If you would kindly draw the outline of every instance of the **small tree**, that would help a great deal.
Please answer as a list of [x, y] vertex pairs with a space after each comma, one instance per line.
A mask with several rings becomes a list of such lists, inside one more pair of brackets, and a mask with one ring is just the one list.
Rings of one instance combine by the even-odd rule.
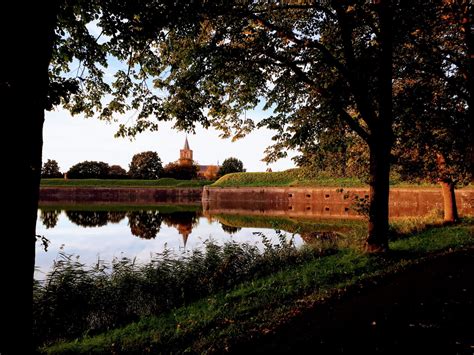
[[196, 164], [188, 165], [181, 165], [177, 163], [170, 163], [165, 166], [163, 175], [166, 177], [182, 180], [189, 180], [196, 179], [198, 174], [199, 168]]
[[162, 174], [163, 170], [162, 164], [161, 160], [156, 152], [150, 151], [139, 153], [134, 155], [131, 162], [129, 166], [129, 176], [134, 179], [146, 179], [151, 180], [160, 178]]
[[214, 165], [210, 165], [206, 170], [204, 173], [204, 177], [208, 180], [216, 180], [218, 176], [219, 171], [219, 167]]
[[220, 168], [218, 174], [219, 177], [223, 176], [230, 173], [240, 172], [244, 172], [245, 170], [243, 167], [243, 165], [242, 161], [236, 158], [232, 157], [225, 159]]
[[41, 177], [44, 178], [58, 178], [62, 177], [62, 173], [60, 171], [59, 166], [56, 160], [54, 160], [48, 159], [44, 164], [41, 173]]
[[71, 167], [67, 173], [68, 178], [79, 179], [104, 179], [108, 177], [110, 167], [107, 163], [103, 162], [91, 161], [85, 161], [75, 165]]
[[110, 167], [108, 177], [111, 179], [124, 179], [128, 178], [128, 175], [125, 169], [118, 165], [113, 165], [111, 166]]

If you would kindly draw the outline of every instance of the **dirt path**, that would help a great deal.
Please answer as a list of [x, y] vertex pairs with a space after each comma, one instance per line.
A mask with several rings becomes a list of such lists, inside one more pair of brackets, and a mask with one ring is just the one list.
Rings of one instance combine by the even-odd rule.
[[274, 334], [266, 336], [250, 344], [241, 345], [231, 350], [240, 353], [258, 353], [331, 354], [335, 353], [360, 354], [474, 354], [474, 249], [444, 255], [415, 266], [374, 286], [352, 293], [330, 303], [320, 306], [289, 323]]

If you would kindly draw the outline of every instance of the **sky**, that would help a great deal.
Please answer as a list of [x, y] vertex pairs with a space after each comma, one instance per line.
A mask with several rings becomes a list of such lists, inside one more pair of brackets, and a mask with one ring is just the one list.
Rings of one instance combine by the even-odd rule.
[[[85, 118], [81, 116], [71, 116], [66, 110], [59, 109], [47, 113], [44, 128], [43, 162], [50, 158], [57, 161], [62, 172], [66, 172], [72, 165], [86, 160], [103, 161], [111, 165], [117, 164], [128, 170], [128, 166], [134, 154], [149, 150], [157, 152], [164, 165], [179, 158], [179, 150], [183, 148], [185, 139], [187, 133], [173, 130], [171, 122], [161, 122], [159, 132], [148, 132], [139, 134], [132, 142], [127, 138], [113, 138], [120, 122], [109, 123], [92, 118]], [[198, 127], [195, 134], [187, 134], [190, 147], [193, 151], [194, 160], [200, 165], [221, 164], [227, 157], [235, 157], [243, 161], [244, 167], [247, 171], [264, 171], [269, 167], [274, 171], [280, 171], [295, 167], [291, 159], [294, 153], [290, 153], [288, 158], [280, 160], [269, 165], [261, 161], [266, 147], [272, 144], [271, 138], [273, 134], [268, 130], [255, 130], [246, 137], [235, 142], [228, 139], [219, 139], [219, 132], [213, 129], [206, 130]], [[128, 115], [124, 115], [124, 121]]]

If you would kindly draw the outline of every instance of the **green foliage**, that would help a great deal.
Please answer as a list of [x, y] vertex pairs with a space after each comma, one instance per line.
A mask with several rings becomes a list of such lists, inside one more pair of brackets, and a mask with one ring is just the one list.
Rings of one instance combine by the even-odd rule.
[[163, 172], [162, 162], [157, 153], [152, 151], [149, 151], [140, 153], [134, 155], [131, 162], [129, 166], [129, 176], [133, 179], [143, 179], [150, 180], [157, 179], [161, 177]]
[[429, 257], [448, 250], [452, 251], [474, 246], [472, 235], [472, 221], [466, 221], [462, 225], [439, 228], [430, 228], [425, 231], [391, 243], [393, 253], [382, 257], [349, 250], [341, 250], [335, 254], [305, 259], [300, 263], [283, 268], [277, 272], [244, 282], [237, 286], [211, 294], [201, 299], [156, 316], [145, 317], [140, 320], [125, 327], [112, 330], [97, 336], [87, 336], [78, 341], [62, 342], [43, 349], [50, 354], [67, 353], [111, 352], [119, 349], [124, 352], [139, 352], [147, 348], [151, 351], [171, 353], [192, 352], [201, 353], [212, 349], [216, 352], [224, 352], [226, 347], [236, 342], [248, 340], [249, 333], [257, 336], [284, 323], [288, 318], [305, 310], [316, 302], [321, 302], [355, 285], [363, 286], [372, 281], [379, 282], [381, 277], [390, 276], [406, 267], [420, 262], [425, 257]]
[[148, 187], [152, 188], [157, 187], [167, 188], [182, 187], [199, 187], [210, 184], [211, 182], [203, 180], [178, 180], [171, 178], [163, 178], [156, 180], [123, 180], [101, 179], [45, 179], [41, 181], [41, 186], [57, 187], [61, 186], [68, 187], [141, 187], [145, 188]]
[[232, 173], [245, 172], [242, 161], [236, 158], [232, 157], [225, 159], [219, 169], [218, 173], [218, 177], [221, 177], [227, 174]]
[[[411, 46], [400, 48], [401, 65], [396, 72], [397, 79], [394, 83], [394, 98], [396, 143], [394, 153], [397, 170], [404, 180], [437, 182], [441, 181], [452, 182], [464, 185], [472, 181], [474, 168], [473, 163], [474, 150], [472, 143], [472, 118], [474, 94], [473, 85], [469, 83], [474, 81], [474, 73], [472, 69], [472, 56], [474, 50], [468, 42], [469, 32], [472, 28], [468, 29], [466, 20], [473, 6], [467, 2], [437, 3], [422, 10], [424, 14], [416, 31], [411, 34]], [[409, 57], [410, 65], [404, 65]], [[416, 51], [417, 55], [413, 57], [412, 52]]]
[[48, 159], [43, 165], [41, 172], [41, 177], [44, 178], [58, 178], [62, 177], [62, 173], [60, 171], [59, 166], [56, 160], [54, 160]]
[[104, 162], [90, 161], [84, 161], [73, 166], [69, 169], [67, 173], [67, 177], [73, 179], [104, 179], [108, 177], [110, 168], [108, 164]]
[[199, 168], [195, 163], [188, 165], [179, 165], [181, 164], [171, 162], [171, 163], [167, 164], [164, 169], [163, 176], [174, 179], [187, 180], [197, 179]]
[[129, 177], [125, 169], [118, 165], [112, 165], [111, 167], [110, 165], [108, 177], [110, 179], [125, 179], [129, 178]]
[[339, 178], [351, 177], [360, 179], [364, 181], [368, 181], [369, 157], [367, 146], [365, 142], [358, 136], [346, 128], [336, 127], [333, 129], [327, 130], [318, 135], [318, 141], [312, 144], [308, 142], [304, 147], [298, 148], [301, 154], [293, 158], [296, 164], [304, 170], [308, 178], [316, 178], [322, 176], [331, 176]]

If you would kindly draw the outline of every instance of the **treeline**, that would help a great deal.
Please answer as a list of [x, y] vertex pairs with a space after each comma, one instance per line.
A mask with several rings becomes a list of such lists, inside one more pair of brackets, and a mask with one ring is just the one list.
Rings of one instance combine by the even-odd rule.
[[[127, 171], [119, 165], [110, 165], [104, 162], [98, 161], [86, 161], [75, 164], [66, 172], [62, 173], [56, 160], [48, 159], [43, 165], [41, 175], [42, 178], [61, 178], [61, 177], [73, 179], [136, 179], [153, 180], [161, 178], [172, 178], [180, 180], [191, 180], [200, 178], [199, 173], [200, 167], [195, 163], [188, 165], [181, 165], [175, 162], [171, 162], [163, 167], [162, 162], [158, 154], [152, 151], [147, 151], [134, 155]], [[217, 171], [213, 172], [212, 176], [206, 173], [203, 177], [209, 180], [214, 180], [226, 174], [236, 172], [241, 172], [245, 171], [242, 161], [236, 158], [231, 157], [224, 160], [222, 166]]]

